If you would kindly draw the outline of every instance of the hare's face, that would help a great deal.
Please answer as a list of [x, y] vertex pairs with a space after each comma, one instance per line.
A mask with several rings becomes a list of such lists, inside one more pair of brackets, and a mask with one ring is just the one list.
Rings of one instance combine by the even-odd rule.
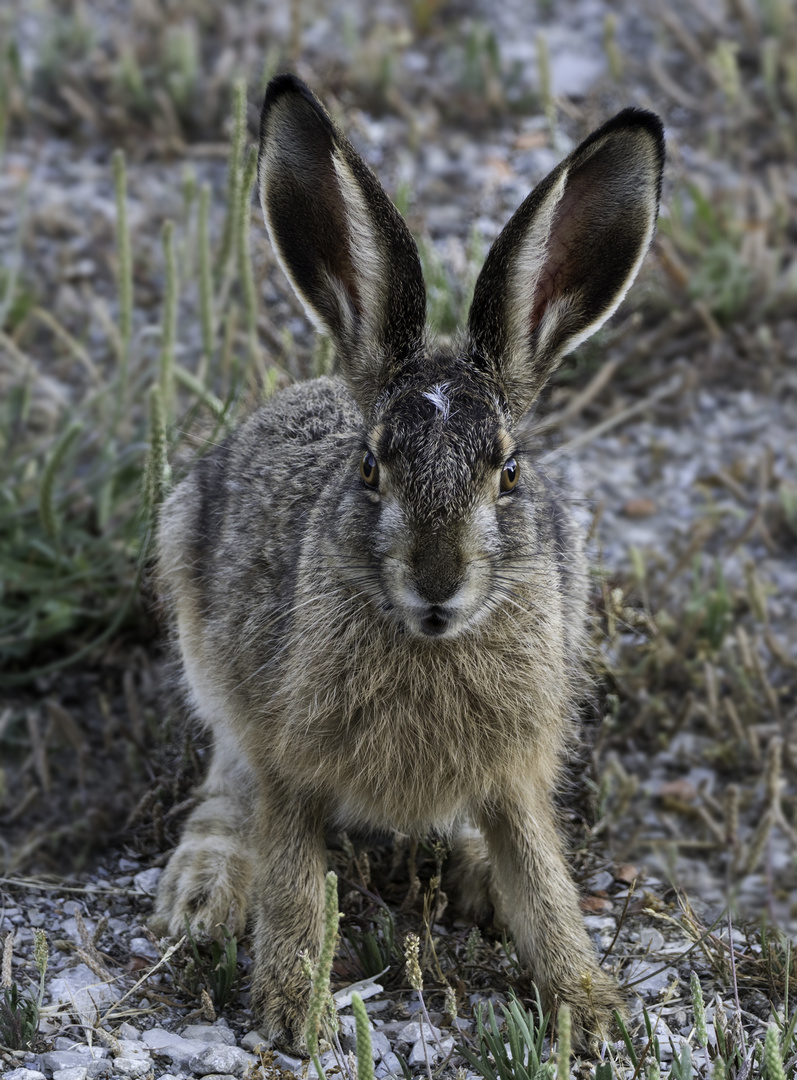
[[292, 76], [280, 76], [270, 85], [261, 120], [259, 187], [266, 223], [277, 255], [313, 321], [333, 339], [343, 379], [369, 427], [351, 457], [338, 500], [324, 503], [323, 565], [350, 577], [354, 591], [412, 636], [454, 638], [498, 610], [503, 620], [518, 615], [515, 580], [522, 581], [528, 612], [532, 582], [555, 602], [556, 586], [543, 565], [539, 539], [552, 513], [538, 502], [533, 471], [514, 443], [511, 424], [521, 421], [564, 356], [596, 331], [618, 306], [635, 277], [656, 225], [664, 150], [661, 121], [650, 113], [627, 109], [590, 136], [527, 197], [493, 243], [475, 285], [460, 357], [427, 353], [425, 286], [417, 248], [405, 222], [364, 162], [307, 88]]
[[496, 384], [466, 360], [451, 360], [443, 365], [436, 359], [433, 379], [421, 372], [391, 388], [389, 396], [377, 405], [376, 418], [359, 453], [356, 487], [349, 503], [358, 525], [345, 529], [354, 567], [366, 556], [367, 572], [354, 574], [385, 615], [415, 637], [452, 638], [481, 621], [505, 602], [511, 604], [514, 572], [533, 546], [535, 528], [529, 498], [535, 479], [512, 435]]

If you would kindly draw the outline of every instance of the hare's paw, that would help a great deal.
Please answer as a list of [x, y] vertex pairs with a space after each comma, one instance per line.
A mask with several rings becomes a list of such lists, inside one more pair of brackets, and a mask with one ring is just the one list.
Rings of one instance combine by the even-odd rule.
[[245, 927], [251, 875], [250, 860], [242, 845], [230, 836], [186, 836], [172, 857], [159, 883], [156, 908], [150, 924], [155, 932], [177, 937], [185, 933], [186, 919], [192, 931], [218, 934], [222, 924], [235, 936], [241, 936]]
[[615, 1010], [624, 1015], [625, 1003], [619, 987], [614, 979], [596, 966], [592, 966], [580, 976], [550, 990], [545, 997], [554, 998], [557, 1004], [568, 1004], [571, 1010], [573, 1045], [581, 1049], [596, 1050], [601, 1041], [610, 1039], [615, 1025]]
[[275, 1047], [288, 1052], [306, 1055], [307, 1047], [305, 1036], [309, 998], [309, 982], [305, 975], [294, 967], [289, 971], [267, 966], [256, 967], [252, 985], [252, 1004], [260, 1023], [260, 1029]]

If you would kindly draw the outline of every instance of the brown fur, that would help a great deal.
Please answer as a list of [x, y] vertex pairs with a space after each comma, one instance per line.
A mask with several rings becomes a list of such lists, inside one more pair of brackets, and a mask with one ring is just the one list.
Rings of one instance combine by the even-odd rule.
[[[477, 917], [492, 908], [510, 930], [520, 959], [546, 999], [571, 1005], [576, 1039], [607, 1030], [620, 999], [616, 986], [598, 967], [563, 857], [551, 800], [571, 728], [583, 632], [585, 572], [580, 535], [526, 452], [516, 425], [563, 354], [610, 315], [635, 273], [655, 222], [662, 158], [660, 124], [648, 114], [627, 111], [592, 136], [528, 198], [496, 243], [477, 286], [467, 334], [458, 349], [436, 352], [425, 343], [420, 269], [412, 238], [370, 173], [303, 84], [286, 75], [269, 85], [262, 121], [261, 192], [272, 241], [303, 302], [336, 343], [342, 376], [294, 386], [272, 400], [194, 470], [162, 508], [160, 571], [175, 608], [187, 690], [197, 715], [214, 733], [214, 755], [208, 781], [160, 884], [155, 925], [178, 935], [187, 916], [194, 927], [241, 929], [249, 910], [256, 934], [253, 1000], [268, 1035], [280, 1045], [302, 1048], [307, 994], [298, 956], [320, 949], [325, 827], [330, 824], [388, 828], [419, 836], [434, 828], [459, 837], [458, 876], [466, 907]], [[379, 483], [370, 487], [359, 474], [364, 453], [378, 463]], [[514, 490], [501, 487], [508, 459], [520, 477]], [[607, 227], [620, 254], [608, 259]]]

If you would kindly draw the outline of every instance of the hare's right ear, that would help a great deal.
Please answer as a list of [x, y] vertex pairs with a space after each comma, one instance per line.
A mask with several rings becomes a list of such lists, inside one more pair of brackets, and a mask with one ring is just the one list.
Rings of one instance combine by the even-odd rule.
[[627, 108], [587, 138], [522, 203], [492, 246], [476, 284], [468, 321], [469, 348], [474, 363], [493, 372], [502, 386], [516, 419], [528, 409], [561, 359], [596, 330], [614, 312], [633, 281], [652, 238], [658, 211], [664, 155], [663, 125], [653, 113]]
[[280, 75], [269, 82], [262, 111], [258, 175], [261, 202], [269, 235], [279, 260], [312, 321], [335, 341], [340, 366], [362, 410], [367, 413], [394, 363], [400, 363], [415, 352], [423, 340], [426, 305], [425, 291], [417, 249], [407, 226], [373, 174], [304, 83], [293, 75]]

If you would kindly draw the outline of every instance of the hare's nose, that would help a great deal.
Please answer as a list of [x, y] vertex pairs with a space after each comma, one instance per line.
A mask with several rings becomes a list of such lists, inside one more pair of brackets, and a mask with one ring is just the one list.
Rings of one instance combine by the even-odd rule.
[[459, 589], [462, 583], [462, 574], [458, 567], [443, 566], [437, 565], [424, 567], [415, 576], [415, 588], [420, 598], [431, 606], [432, 610], [442, 606], [452, 599]]
[[450, 601], [462, 585], [464, 578], [464, 568], [462, 554], [454, 537], [437, 534], [420, 539], [411, 558], [411, 573], [412, 583], [419, 597], [429, 605], [441, 606]]

